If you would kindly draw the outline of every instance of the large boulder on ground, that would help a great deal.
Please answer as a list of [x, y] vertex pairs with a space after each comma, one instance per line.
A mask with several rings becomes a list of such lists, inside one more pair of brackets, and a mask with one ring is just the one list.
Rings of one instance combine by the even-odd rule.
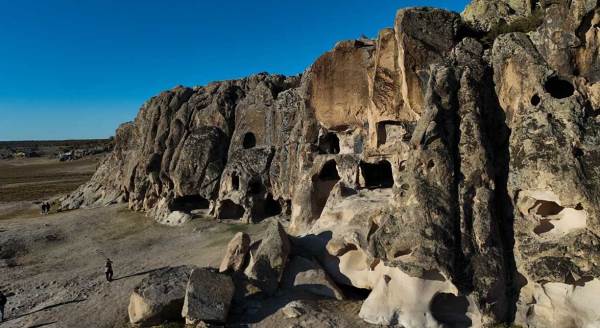
[[342, 300], [344, 297], [342, 292], [335, 283], [330, 278], [324, 269], [314, 259], [310, 259], [300, 256], [294, 256], [287, 266], [282, 279], [282, 288], [293, 289], [298, 290], [320, 296]]
[[230, 270], [234, 272], [239, 272], [243, 270], [246, 263], [246, 257], [250, 249], [250, 239], [249, 235], [243, 232], [238, 232], [232, 239], [228, 244], [226, 253], [221, 263], [219, 270], [221, 272], [225, 272]]
[[130, 298], [128, 309], [130, 323], [137, 326], [146, 327], [157, 325], [170, 320], [177, 320], [181, 318], [181, 309], [183, 305], [186, 289], [186, 285], [193, 267], [189, 266], [182, 266], [162, 269], [151, 273], [136, 286]]
[[232, 299], [235, 291], [235, 287], [231, 277], [225, 274], [219, 273], [215, 269], [207, 268], [193, 269], [190, 276], [185, 293], [185, 298], [181, 314], [186, 320], [187, 324], [195, 324], [203, 321], [210, 322], [223, 323], [226, 321]]
[[244, 273], [247, 277], [267, 294], [272, 294], [277, 290], [287, 262], [290, 251], [290, 243], [287, 235], [282, 225], [276, 221], [271, 221], [265, 231], [263, 239], [255, 253], [251, 253], [250, 262]]

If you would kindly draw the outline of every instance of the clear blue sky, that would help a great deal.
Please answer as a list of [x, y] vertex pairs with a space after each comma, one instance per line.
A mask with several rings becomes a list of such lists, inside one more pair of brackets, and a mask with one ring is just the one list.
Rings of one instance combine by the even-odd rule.
[[147, 98], [176, 85], [201, 85], [211, 81], [236, 78], [263, 71], [293, 75], [301, 72], [321, 54], [330, 49], [339, 40], [357, 38], [362, 34], [372, 37], [382, 28], [392, 26], [396, 10], [403, 7], [429, 5], [461, 12], [468, 1], [434, 0], [372, 0], [234, 0], [222, 1], [172, 0], [0, 0], [0, 140], [21, 140], [99, 138], [111, 136], [118, 124], [134, 118], [140, 106]]

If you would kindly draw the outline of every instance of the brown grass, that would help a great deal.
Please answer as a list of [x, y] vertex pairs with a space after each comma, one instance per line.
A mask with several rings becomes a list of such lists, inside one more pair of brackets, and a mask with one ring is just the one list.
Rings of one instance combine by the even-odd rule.
[[80, 185], [89, 180], [96, 168], [100, 157], [91, 157], [82, 160], [65, 162], [60, 162], [54, 159], [39, 159], [5, 160], [0, 161], [0, 202], [35, 201], [44, 200], [59, 195], [68, 193], [73, 191]]

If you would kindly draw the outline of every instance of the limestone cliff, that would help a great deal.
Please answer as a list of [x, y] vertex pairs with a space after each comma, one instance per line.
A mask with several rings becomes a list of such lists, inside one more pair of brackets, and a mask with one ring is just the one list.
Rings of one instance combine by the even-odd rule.
[[600, 69], [600, 5], [596, 0], [548, 1], [506, 1], [474, 0], [461, 15], [437, 9], [413, 8], [398, 11], [393, 28], [383, 29], [376, 38], [340, 42], [298, 77], [259, 74], [239, 80], [212, 83], [204, 87], [178, 87], [156, 96], [143, 105], [135, 121], [118, 128], [114, 148], [89, 183], [61, 201], [65, 209], [127, 201], [132, 210], [144, 211], [163, 224], [182, 224], [201, 212], [223, 219], [254, 221], [280, 214], [291, 219], [287, 232], [297, 237], [294, 242], [317, 258], [336, 282], [372, 290], [359, 313], [364, 320], [378, 324], [398, 324], [406, 327], [487, 326], [502, 322], [514, 322], [525, 327], [595, 327], [600, 325]]

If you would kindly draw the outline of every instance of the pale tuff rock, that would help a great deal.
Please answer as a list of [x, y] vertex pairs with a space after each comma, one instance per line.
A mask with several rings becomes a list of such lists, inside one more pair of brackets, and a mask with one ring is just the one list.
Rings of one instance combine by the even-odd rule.
[[282, 278], [282, 288], [292, 288], [304, 292], [306, 292], [328, 298], [332, 298], [340, 300], [344, 299], [343, 293], [329, 277], [325, 270], [321, 267], [319, 263], [314, 260], [308, 259], [301, 256], [295, 256], [289, 262]]
[[229, 243], [227, 247], [226, 254], [223, 259], [220, 265], [219, 270], [221, 272], [225, 272], [229, 271], [238, 272], [243, 271], [246, 264], [247, 258], [250, 248], [250, 239], [249, 235], [243, 232], [238, 232]]
[[431, 8], [400, 9], [392, 28], [383, 29], [375, 40], [341, 41], [297, 78], [262, 73], [235, 81], [216, 82], [203, 87], [178, 87], [154, 97], [143, 106], [135, 121], [118, 128], [114, 148], [89, 183], [62, 200], [63, 209], [105, 205], [122, 201], [165, 224], [180, 225], [200, 215], [246, 222], [290, 219], [289, 225], [271, 224], [260, 245], [249, 251], [244, 241], [233, 241], [221, 269], [246, 273], [248, 282], [242, 295], [272, 295], [281, 290], [282, 274], [298, 264], [287, 261], [312, 261], [301, 281], [314, 279], [336, 293], [333, 287], [347, 285], [371, 290], [360, 314], [366, 321], [410, 327], [432, 327], [453, 325], [490, 326], [507, 321], [527, 327], [545, 327], [556, 321], [572, 327], [594, 327], [600, 320], [591, 308], [600, 275], [600, 211], [598, 207], [600, 172], [600, 13], [597, 1], [474, 0], [461, 15]]
[[278, 287], [290, 254], [290, 243], [287, 235], [284, 229], [278, 221], [270, 223], [256, 252], [251, 253], [249, 264], [244, 273], [254, 284], [267, 294], [271, 294], [275, 293]]

